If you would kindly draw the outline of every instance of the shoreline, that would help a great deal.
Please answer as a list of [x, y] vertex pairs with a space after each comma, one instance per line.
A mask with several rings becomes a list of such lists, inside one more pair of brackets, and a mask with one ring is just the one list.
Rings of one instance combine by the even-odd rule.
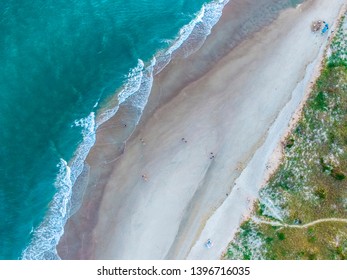
[[[196, 98], [203, 98], [196, 93], [201, 90], [201, 80], [209, 79], [209, 83], [214, 85], [213, 89], [223, 90], [219, 83], [226, 82], [222, 79], [216, 83], [211, 69], [201, 77], [205, 79], [199, 79], [190, 76], [186, 82], [181, 84], [182, 89], [178, 90], [174, 82], [179, 76], [171, 76], [173, 73], [171, 68], [182, 69], [182, 59], [174, 59], [171, 67], [165, 68], [154, 83], [152, 91], [157, 93], [150, 96], [149, 104], [139, 125], [128, 141], [118, 137], [116, 145], [111, 145], [105, 149], [114, 139], [113, 135], [124, 135], [124, 130], [131, 130], [131, 125], [123, 127], [124, 119], [137, 112], [130, 112], [125, 106], [120, 109], [120, 114], [105, 124], [97, 134], [97, 142], [87, 159], [87, 163], [92, 166], [88, 176], [89, 186], [83, 202], [82, 209], [74, 219], [70, 219], [67, 226], [69, 235], [65, 235], [59, 250], [69, 258], [117, 258], [110, 252], [101, 256], [104, 245], [97, 242], [105, 237], [104, 244], [107, 238], [117, 251], [119, 246], [126, 253], [128, 249], [113, 240], [114, 236], [110, 232], [120, 226], [131, 227], [124, 231], [118, 232], [118, 236], [128, 234], [132, 238], [131, 234], [140, 229], [133, 229], [129, 223], [121, 224], [122, 220], [128, 216], [131, 220], [136, 218], [137, 213], [127, 214], [124, 209], [132, 209], [131, 205], [142, 209], [141, 205], [146, 207], [152, 199], [151, 195], [141, 192], [145, 182], [141, 181], [141, 174], [150, 170], [155, 170], [159, 171], [157, 175], [149, 175], [149, 186], [156, 181], [159, 185], [166, 180], [171, 181], [167, 184], [174, 186], [180, 183], [169, 175], [171, 168], [163, 171], [169, 173], [164, 177], [160, 175], [161, 169], [159, 158], [164, 156], [167, 160], [173, 157], [171, 148], [176, 147], [177, 163], [182, 164], [182, 161], [191, 161], [187, 170], [192, 169], [195, 177], [191, 182], [199, 181], [206, 184], [204, 188], [194, 186], [190, 187], [191, 197], [186, 197], [185, 206], [181, 204], [180, 216], [173, 216], [176, 220], [174, 226], [179, 228], [171, 229], [171, 234], [176, 231], [179, 236], [191, 236], [185, 241], [192, 244], [192, 234], [183, 232], [188, 229], [184, 224], [192, 221], [198, 228], [201, 223], [195, 220], [199, 205], [202, 201], [209, 202], [206, 194], [212, 195], [208, 182], [200, 181], [209, 174], [213, 176], [218, 168], [212, 166], [210, 161], [205, 159], [209, 152], [205, 149], [211, 150], [217, 155], [216, 150], [224, 150], [224, 140], [220, 137], [230, 124], [236, 126], [230, 122], [224, 125], [224, 129], [216, 129], [212, 128], [225, 117], [213, 110], [216, 120], [209, 123], [210, 133], [206, 134], [203, 125], [196, 124], [196, 120], [200, 117], [199, 113], [206, 114], [211, 108]], [[168, 241], [159, 236], [158, 241], [164, 242], [163, 247], [168, 248], [165, 254], [159, 247], [154, 258], [160, 254], [164, 258], [183, 258], [189, 246], [183, 245], [187, 249], [182, 249], [182, 245], [177, 239]], [[175, 143], [183, 134], [179, 131], [172, 131], [175, 126], [190, 136], [192, 130], [201, 138], [189, 137], [189, 143], [200, 143], [204, 149], [192, 149], [193, 154], [182, 153], [182, 143]], [[147, 218], [152, 216], [154, 210], [160, 212], [163, 205], [162, 198], [166, 199], [169, 193], [151, 190], [151, 194], [159, 200], [154, 199], [157, 209], [149, 207]], [[222, 106], [226, 112], [228, 108], [223, 104], [226, 100], [231, 106], [237, 106], [236, 102], [242, 103], [244, 97], [240, 94], [236, 97], [237, 101], [233, 102], [224, 93], [224, 99], [216, 99], [211, 107], [216, 109]], [[165, 80], [172, 84], [170, 89], [165, 85], [165, 89], [176, 94], [171, 96], [166, 94], [163, 98], [156, 98], [163, 93], [160, 88]], [[134, 255], [124, 255], [119, 258], [142, 258], [144, 253], [137, 249]], [[172, 113], [178, 105], [181, 110], [175, 111], [185, 114], [185, 118], [175, 118]], [[232, 185], [232, 181], [236, 179], [239, 172], [234, 172], [233, 176], [229, 177], [224, 174], [228, 185]], [[197, 107], [199, 111], [195, 116], [187, 106], [191, 106], [197, 102], [201, 107]], [[222, 190], [219, 195], [215, 195], [215, 202], [210, 205], [212, 209], [221, 204], [220, 197]], [[253, 143], [253, 147], [241, 156], [250, 158], [257, 145]], [[145, 234], [155, 234], [152, 229], [148, 229], [146, 225], [140, 224], [146, 230], [142, 236], [146, 242]], [[160, 124], [161, 119], [167, 119], [167, 124], [171, 124], [172, 130]], [[128, 171], [134, 168], [134, 175], [140, 178], [128, 178]], [[160, 150], [156, 145], [159, 138], [168, 146], [163, 145]], [[115, 182], [124, 181], [124, 186], [115, 186], [119, 189], [114, 190]], [[101, 210], [95, 199], [95, 194], [99, 196], [101, 201]], [[192, 93], [196, 96], [186, 104], [188, 95]], [[232, 74], [242, 76], [235, 66]], [[184, 172], [184, 168], [176, 166], [175, 170]], [[174, 73], [181, 75], [185, 75], [185, 70], [181, 74], [177, 69]], [[189, 178], [190, 174], [182, 173], [182, 177]], [[96, 188], [101, 185], [107, 185], [106, 189]], [[106, 213], [117, 217], [103, 217]], [[88, 236], [88, 228], [95, 230]], [[162, 138], [155, 134], [159, 132], [164, 134]], [[201, 53], [208, 50], [203, 45]], [[153, 129], [150, 125], [158, 126], [158, 130]], [[153, 227], [158, 229], [164, 224], [160, 224]], [[145, 196], [147, 202], [137, 196]], [[219, 67], [228, 67], [219, 62]], [[197, 171], [196, 164], [200, 162], [201, 164]], [[68, 251], [75, 251], [70, 257]], [[224, 158], [224, 164], [228, 163], [228, 159]], [[172, 200], [172, 207], [177, 207]], [[103, 168], [95, 168], [95, 166], [103, 166]], [[237, 55], [231, 59], [237, 60]], [[208, 62], [213, 64], [213, 58]], [[189, 209], [194, 209], [188, 215]], [[229, 186], [225, 191], [230, 192]], [[150, 154], [144, 150], [151, 150]], [[181, 196], [177, 193], [177, 200]], [[238, 90], [242, 91], [241, 84]], [[123, 202], [128, 200], [129, 205]], [[255, 42], [262, 39], [256, 38]], [[171, 161], [165, 163], [173, 164]], [[193, 67], [198, 67], [195, 63]], [[232, 113], [228, 115], [234, 117]], [[142, 162], [138, 162], [139, 157]], [[110, 168], [105, 168], [106, 164]], [[163, 216], [164, 220], [168, 218]], [[210, 97], [205, 94], [206, 98]], [[126, 141], [126, 145], [122, 145]], [[169, 198], [166, 202], [170, 202]]]
[[[307, 66], [305, 77], [297, 85], [290, 100], [281, 111], [273, 124], [268, 131], [268, 135], [264, 143], [255, 153], [253, 157], [236, 181], [235, 186], [235, 194], [244, 198], [244, 205], [243, 210], [239, 214], [240, 219], [237, 227], [234, 226], [229, 237], [230, 239], [228, 243], [224, 242], [225, 247], [220, 247], [217, 253], [213, 254], [211, 259], [214, 259], [219, 254], [219, 258], [223, 258], [230, 242], [233, 238], [243, 221], [247, 220], [254, 209], [254, 204], [259, 195], [259, 190], [265, 186], [271, 177], [276, 171], [281, 163], [284, 155], [283, 148], [284, 141], [293, 129], [301, 117], [304, 106], [312, 90], [312, 86], [316, 81], [319, 78], [328, 49], [333, 37], [329, 31], [329, 37], [322, 46], [317, 57], [311, 64]], [[188, 259], [200, 259], [201, 249], [202, 245], [210, 235], [208, 231], [212, 228], [218, 230], [218, 224], [221, 224], [220, 220], [226, 220], [226, 217], [220, 217], [230, 211], [231, 205], [234, 201], [230, 201], [231, 196], [218, 210], [209, 220], [201, 236], [188, 256]], [[252, 184], [254, 177], [252, 174], [259, 164], [259, 162], [263, 162], [262, 169], [258, 174], [262, 174], [257, 183], [253, 182], [256, 187], [253, 189], [247, 188], [246, 184]], [[330, 28], [335, 30], [346, 10], [346, 4], [341, 4], [338, 14]], [[210, 258], [211, 256], [206, 254], [203, 256]], [[249, 190], [243, 194], [242, 190]], [[234, 199], [240, 201], [240, 197]]]
[[[269, 180], [276, 171], [282, 161], [284, 154], [283, 148], [284, 146], [284, 142], [289, 135], [291, 133], [302, 116], [304, 106], [312, 91], [312, 87], [316, 82], [319, 77], [324, 66], [323, 64], [327, 54], [330, 45], [335, 35], [330, 33], [327, 42], [323, 45], [319, 55], [317, 58], [316, 66], [312, 69], [311, 78], [306, 85], [305, 90], [303, 97], [293, 113], [288, 125], [283, 134], [278, 144], [269, 160], [269, 167], [264, 175], [264, 179], [262, 185], [261, 183], [261, 188], [266, 185]], [[345, 13], [347, 8], [345, 3], [341, 8], [339, 13], [334, 23], [330, 28], [332, 30], [336, 30], [339, 23], [340, 23], [341, 19]]]
[[[339, 186], [343, 186], [343, 178], [335, 177], [333, 173], [326, 173], [317, 166], [318, 160], [332, 154], [340, 170], [345, 170], [346, 166], [341, 161], [343, 152], [346, 148], [345, 141], [325, 139], [325, 135], [330, 134], [334, 135], [335, 131], [339, 131], [339, 126], [334, 127], [334, 120], [345, 117], [346, 98], [344, 90], [340, 90], [344, 83], [345, 77], [343, 54], [340, 43], [344, 41], [343, 32], [343, 24], [346, 19], [347, 5], [343, 4], [326, 43], [326, 47], [322, 46], [322, 50], [315, 67], [300, 103], [297, 107], [277, 148], [271, 157], [276, 157], [281, 160], [280, 165], [275, 167], [275, 171], [270, 178], [266, 178], [248, 216], [243, 222], [221, 257], [228, 259], [344, 259], [344, 255], [340, 255], [333, 244], [330, 240], [335, 240], [335, 233], [340, 231], [338, 223], [343, 221], [345, 206], [341, 202], [340, 197], [345, 197], [346, 193]], [[328, 92], [327, 104], [336, 104], [336, 108], [327, 107], [323, 114], [318, 114], [324, 110], [317, 107], [315, 102], [320, 92]], [[317, 235], [317, 242], [305, 238], [305, 231], [299, 231], [308, 227]], [[326, 192], [323, 197], [318, 197], [316, 190], [320, 188], [321, 181]], [[329, 222], [329, 226], [321, 227], [317, 224]], [[331, 86], [335, 86], [335, 91], [329, 91]], [[325, 181], [327, 174], [332, 180]], [[280, 233], [284, 238], [276, 239]], [[330, 148], [333, 142], [336, 147]], [[295, 227], [298, 231], [290, 231]], [[329, 196], [331, 200], [324, 200]]]
[[[248, 189], [244, 184], [250, 183], [254, 176], [246, 173], [253, 173], [256, 168], [255, 164], [259, 164], [259, 157], [263, 157], [263, 170], [258, 174], [263, 174], [259, 179], [258, 183], [253, 182], [257, 187], [251, 191], [245, 194], [241, 194], [245, 200], [245, 204], [243, 208], [243, 215], [239, 215], [240, 219], [237, 228], [235, 225], [229, 236], [230, 238], [229, 243], [224, 242], [224, 247], [219, 248], [218, 252], [213, 257], [219, 255], [221, 259], [228, 248], [227, 246], [233, 238], [242, 222], [248, 219], [254, 208], [254, 204], [258, 196], [259, 190], [266, 185], [268, 181], [278, 168], [282, 161], [283, 155], [283, 141], [284, 141], [300, 119], [304, 105], [312, 90], [312, 86], [320, 75], [324, 60], [329, 46], [333, 38], [330, 32], [327, 40], [322, 46], [316, 59], [311, 64], [307, 66], [306, 73], [304, 79], [298, 83], [291, 99], [281, 111], [278, 117], [269, 130], [267, 138], [262, 146], [256, 152], [251, 160], [237, 180], [235, 186], [236, 190]], [[225, 205], [221, 206], [218, 213], [208, 221], [210, 224], [204, 228], [208, 233], [208, 227], [216, 229], [216, 223], [220, 223], [219, 219], [223, 219], [221, 215], [230, 210], [222, 208], [231, 208], [232, 201], [225, 201]], [[197, 259], [201, 249], [201, 244], [210, 234], [203, 232], [200, 239], [190, 253], [188, 259]], [[335, 30], [343, 15], [346, 8], [346, 4], [341, 4], [340, 10], [334, 22], [331, 26], [331, 30]], [[282, 133], [279, 127], [282, 121]], [[277, 140], [273, 141], [277, 136]]]

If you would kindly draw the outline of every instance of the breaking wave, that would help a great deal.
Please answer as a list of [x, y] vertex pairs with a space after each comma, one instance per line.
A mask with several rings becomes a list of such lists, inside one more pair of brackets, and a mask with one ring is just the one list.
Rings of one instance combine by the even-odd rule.
[[81, 127], [82, 129], [83, 140], [77, 149], [73, 158], [68, 164], [64, 159], [60, 159], [59, 170], [55, 183], [56, 192], [50, 204], [49, 209], [42, 223], [34, 230], [30, 244], [22, 251], [22, 259], [60, 259], [57, 253], [56, 247], [60, 239], [64, 232], [64, 227], [67, 220], [76, 210], [76, 207], [71, 203], [74, 184], [85, 168], [85, 160], [96, 139], [96, 129], [116, 114], [120, 105], [125, 102], [136, 109], [138, 112], [136, 123], [137, 124], [147, 103], [152, 86], [153, 80], [153, 76], [161, 71], [171, 60], [175, 54], [182, 54], [186, 57], [196, 51], [200, 48], [211, 31], [212, 27], [217, 23], [222, 13], [223, 8], [228, 2], [228, 0], [219, 0], [205, 4], [191, 22], [182, 27], [177, 38], [168, 49], [158, 53], [150, 62], [148, 66], [139, 58], [137, 66], [130, 70], [125, 84], [117, 95], [117, 101], [112, 108], [105, 110], [96, 117], [95, 113], [91, 112], [87, 117], [74, 122], [74, 126]]

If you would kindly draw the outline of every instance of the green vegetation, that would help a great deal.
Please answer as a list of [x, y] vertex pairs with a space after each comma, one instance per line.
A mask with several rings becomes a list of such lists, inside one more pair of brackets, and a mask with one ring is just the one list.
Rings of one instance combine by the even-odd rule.
[[347, 66], [347, 26], [346, 28], [347, 24], [346, 16], [344, 16], [341, 21], [342, 23], [335, 36], [331, 45], [331, 49], [332, 53], [328, 61], [328, 66]]
[[331, 54], [326, 59], [324, 68], [321, 73], [304, 108], [301, 119], [291, 134], [284, 143], [284, 160], [267, 185], [260, 192], [260, 197], [256, 204], [253, 216], [241, 226], [240, 230], [229, 247], [225, 258], [232, 259], [347, 259], [347, 222], [323, 221], [307, 227], [304, 225], [320, 219], [338, 218], [347, 219], [347, 213], [347, 43], [347, 20], [344, 18], [331, 44]]

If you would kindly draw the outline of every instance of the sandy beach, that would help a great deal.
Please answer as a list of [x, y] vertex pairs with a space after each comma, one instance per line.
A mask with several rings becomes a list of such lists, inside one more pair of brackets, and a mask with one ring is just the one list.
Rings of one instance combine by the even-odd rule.
[[[344, 0], [309, 0], [295, 8], [285, 8], [289, 1], [248, 1], [234, 0], [224, 8], [222, 17], [200, 50], [187, 58], [183, 58], [179, 55], [155, 78], [148, 104], [138, 125], [131, 121], [139, 113], [125, 102], [117, 115], [101, 127], [97, 133], [97, 142], [89, 154], [84, 172], [77, 184], [86, 187], [81, 208], [69, 220], [58, 248], [59, 257], [66, 259], [219, 259], [244, 218], [249, 212], [260, 188], [274, 163], [268, 162], [287, 128], [293, 114], [301, 102], [320, 64], [329, 34], [311, 33], [310, 26], [313, 20], [321, 19], [333, 25], [343, 4]], [[207, 239], [211, 239], [214, 245], [209, 249], [203, 246]]]

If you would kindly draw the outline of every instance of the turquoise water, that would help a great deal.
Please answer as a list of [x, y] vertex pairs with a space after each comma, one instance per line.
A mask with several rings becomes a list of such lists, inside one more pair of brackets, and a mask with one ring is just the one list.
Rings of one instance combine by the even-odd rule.
[[[215, 11], [201, 10], [206, 0], [162, 0], [158, 1], [144, 0], [63, 0], [59, 1], [51, 0], [7, 0], [0, 4], [0, 127], [0, 259], [37, 258], [55, 258], [54, 249], [61, 232], [68, 210], [69, 193], [76, 178], [81, 171], [81, 165], [95, 138], [95, 128], [103, 121], [116, 112], [116, 108], [103, 118], [95, 119], [103, 102], [126, 83], [123, 99], [133, 92], [131, 88], [137, 84], [146, 71], [153, 75], [151, 65], [158, 61], [165, 65], [175, 51], [191, 32], [190, 28], [205, 20], [211, 27], [217, 18]], [[154, 61], [153, 56], [161, 50], [165, 50]], [[201, 18], [203, 11], [206, 18]], [[175, 41], [179, 35], [181, 40]]]

